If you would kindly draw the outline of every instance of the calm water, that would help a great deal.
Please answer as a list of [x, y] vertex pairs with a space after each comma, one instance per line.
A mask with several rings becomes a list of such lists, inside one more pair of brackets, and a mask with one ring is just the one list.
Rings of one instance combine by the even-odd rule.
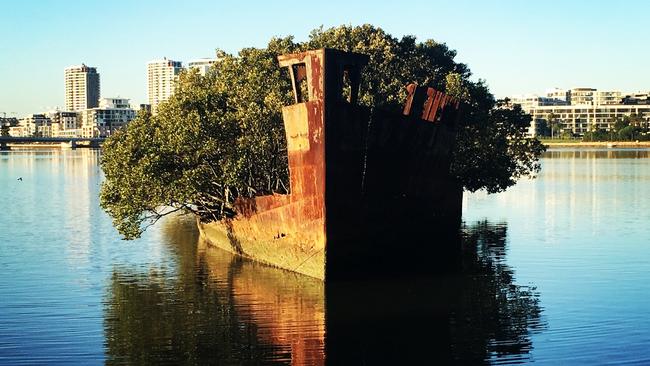
[[412, 278], [374, 283], [353, 283], [324, 287], [319, 281], [238, 259], [200, 243], [191, 218], [172, 218], [152, 228], [139, 241], [122, 242], [98, 204], [97, 196], [101, 179], [97, 150], [12, 151], [0, 153], [0, 364], [323, 364], [432, 363], [445, 364], [506, 364], [529, 362], [552, 364], [650, 363], [650, 162], [649, 150], [555, 150], [546, 154], [540, 179], [522, 182], [502, 195], [475, 194], [466, 196], [463, 234], [460, 253], [452, 260], [454, 271], [429, 278]]

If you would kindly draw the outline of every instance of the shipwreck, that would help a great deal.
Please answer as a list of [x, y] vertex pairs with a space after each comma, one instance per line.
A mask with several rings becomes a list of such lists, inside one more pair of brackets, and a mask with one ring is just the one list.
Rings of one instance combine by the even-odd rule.
[[282, 111], [286, 133], [291, 193], [262, 196], [237, 202], [237, 216], [232, 219], [208, 223], [198, 223], [202, 238], [209, 244], [261, 262], [321, 279], [340, 279], [379, 273], [429, 270], [433, 258], [456, 232], [461, 220], [462, 189], [450, 173], [451, 155], [455, 140], [460, 104], [457, 100], [431, 88], [410, 85], [403, 111], [374, 110], [358, 105], [361, 72], [369, 56], [330, 49], [321, 49], [279, 57], [279, 66], [288, 68], [294, 93], [295, 104], [284, 107]]

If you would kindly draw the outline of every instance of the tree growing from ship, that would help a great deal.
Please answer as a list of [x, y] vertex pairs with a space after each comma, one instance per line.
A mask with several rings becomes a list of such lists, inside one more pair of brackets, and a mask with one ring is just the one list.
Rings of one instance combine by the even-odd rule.
[[484, 189], [491, 193], [503, 191], [522, 177], [535, 175], [541, 169], [538, 160], [545, 147], [537, 140], [525, 136], [531, 118], [518, 107], [495, 99], [483, 80], [473, 81], [468, 66], [455, 61], [456, 52], [433, 40], [419, 42], [412, 36], [397, 38], [372, 25], [314, 29], [306, 42], [298, 43], [291, 37], [272, 39], [266, 48], [245, 48], [236, 55], [224, 54], [205, 77], [191, 70], [181, 73], [174, 96], [160, 104], [156, 115], [141, 113], [127, 126], [106, 141], [101, 164], [106, 177], [101, 190], [101, 205], [111, 216], [118, 231], [127, 239], [138, 237], [146, 228], [162, 217], [176, 211], [190, 211], [206, 222], [236, 216], [236, 198], [288, 192], [288, 165], [281, 107], [292, 103], [291, 85], [285, 71], [278, 66], [277, 55], [325, 47], [367, 54], [371, 58], [363, 73], [359, 103], [372, 108], [401, 108], [406, 96], [405, 86], [413, 82], [441, 90], [462, 100], [464, 113], [459, 128], [451, 171], [465, 190], [474, 191]]

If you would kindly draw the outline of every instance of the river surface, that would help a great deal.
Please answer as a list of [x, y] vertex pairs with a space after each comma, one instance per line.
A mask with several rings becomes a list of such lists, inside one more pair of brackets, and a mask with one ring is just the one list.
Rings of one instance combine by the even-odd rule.
[[102, 178], [98, 151], [81, 149], [0, 152], [0, 365], [70, 364], [223, 364], [381, 364], [502, 364], [525, 363], [552, 364], [650, 364], [650, 150], [553, 150], [545, 153], [541, 175], [535, 180], [524, 180], [502, 195], [470, 194], [464, 198], [464, 223], [459, 248], [456, 270], [426, 278], [407, 278], [370, 283], [349, 283], [325, 288], [322, 282], [237, 258], [201, 243], [191, 217], [176, 217], [157, 224], [136, 241], [122, 241], [99, 206], [97, 198]]

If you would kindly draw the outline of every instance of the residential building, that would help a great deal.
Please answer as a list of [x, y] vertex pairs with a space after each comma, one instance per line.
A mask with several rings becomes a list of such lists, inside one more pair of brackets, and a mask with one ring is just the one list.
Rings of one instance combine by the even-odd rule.
[[548, 115], [553, 114], [560, 125], [560, 131], [582, 136], [587, 131], [599, 129], [610, 130], [617, 119], [634, 114], [641, 116], [645, 121], [646, 127], [650, 125], [650, 100], [647, 93], [630, 94], [625, 96], [619, 91], [602, 91], [592, 88], [574, 88], [569, 90], [555, 89], [547, 92], [547, 97], [531, 96], [524, 98], [515, 97], [511, 99], [512, 103], [521, 105], [522, 109], [531, 115], [532, 119], [529, 129], [529, 134], [533, 136], [540, 134], [543, 126], [548, 126]]
[[208, 71], [212, 65], [219, 61], [217, 60], [219, 59], [201, 58], [203, 59], [199, 59], [193, 60], [188, 62], [188, 69], [196, 69], [198, 70], [200, 75], [205, 76]]
[[129, 100], [130, 99], [124, 98], [102, 98], [99, 103], [99, 108], [103, 108], [124, 109], [130, 109], [131, 107]]
[[0, 127], [12, 127], [17, 126], [19, 122], [17, 118], [13, 117], [0, 117]]
[[560, 105], [565, 105], [570, 103], [570, 91], [565, 89], [554, 88], [554, 89], [547, 90], [546, 95], [547, 93], [547, 98], [552, 98], [550, 99], [561, 101], [564, 103]]
[[9, 136], [14, 137], [26, 137], [27, 135], [23, 126], [19, 125], [15, 126], [13, 126], [9, 127]]
[[91, 108], [97, 107], [100, 96], [100, 77], [95, 67], [90, 67], [84, 64], [76, 66], [71, 66], [65, 69], [65, 107], [67, 111], [79, 111]]
[[525, 95], [521, 96], [515, 96], [509, 99], [512, 104], [517, 104], [521, 106], [523, 110], [527, 111], [533, 108], [541, 106], [546, 106], [563, 105], [567, 104], [565, 100], [558, 99], [550, 97], [546, 97], [534, 95]]
[[24, 118], [20, 119], [18, 126], [10, 127], [9, 134], [14, 137], [29, 137], [33, 136], [44, 137], [52, 137], [51, 128], [51, 120], [44, 114], [32, 114]]
[[574, 88], [569, 91], [569, 103], [572, 105], [591, 105], [596, 100], [595, 96], [597, 89], [589, 88]]
[[81, 113], [81, 136], [87, 138], [108, 137], [116, 130], [122, 127], [131, 121], [135, 116], [135, 112], [130, 106], [129, 99], [119, 98], [102, 98], [99, 103], [99, 107], [85, 110]]
[[622, 98], [622, 103], [628, 105], [646, 105], [650, 104], [650, 92], [642, 93], [643, 92], [639, 92], [637, 93], [629, 94]]
[[51, 111], [47, 113], [47, 117], [50, 118], [51, 122], [60, 124], [62, 129], [75, 129], [80, 127], [79, 112], [65, 111], [54, 110], [56, 111]]
[[615, 120], [634, 114], [641, 116], [645, 121], [645, 127], [650, 126], [650, 105], [601, 104], [603, 105], [579, 105], [557, 106], [541, 106], [533, 108], [528, 111], [531, 115], [532, 119], [528, 134], [535, 136], [541, 132], [541, 126], [547, 123], [547, 119], [550, 113], [555, 115], [560, 125], [560, 130], [569, 132], [575, 135], [582, 135], [590, 130], [603, 129], [609, 131], [614, 127]]
[[51, 119], [51, 131], [52, 137], [81, 137], [81, 122], [80, 113], [69, 111], [60, 111], [56, 110], [47, 113], [47, 117]]
[[594, 104], [599, 105], [608, 105], [621, 104], [623, 96], [620, 91], [597, 91], [595, 94], [595, 99]]
[[139, 109], [140, 111], [144, 111], [150, 113], [151, 113], [151, 105], [149, 104], [141, 104], [139, 105]]
[[148, 100], [154, 114], [156, 113], [158, 105], [169, 98], [174, 92], [178, 75], [182, 69], [182, 63], [179, 61], [173, 61], [165, 58], [161, 60], [152, 61], [147, 64]]

